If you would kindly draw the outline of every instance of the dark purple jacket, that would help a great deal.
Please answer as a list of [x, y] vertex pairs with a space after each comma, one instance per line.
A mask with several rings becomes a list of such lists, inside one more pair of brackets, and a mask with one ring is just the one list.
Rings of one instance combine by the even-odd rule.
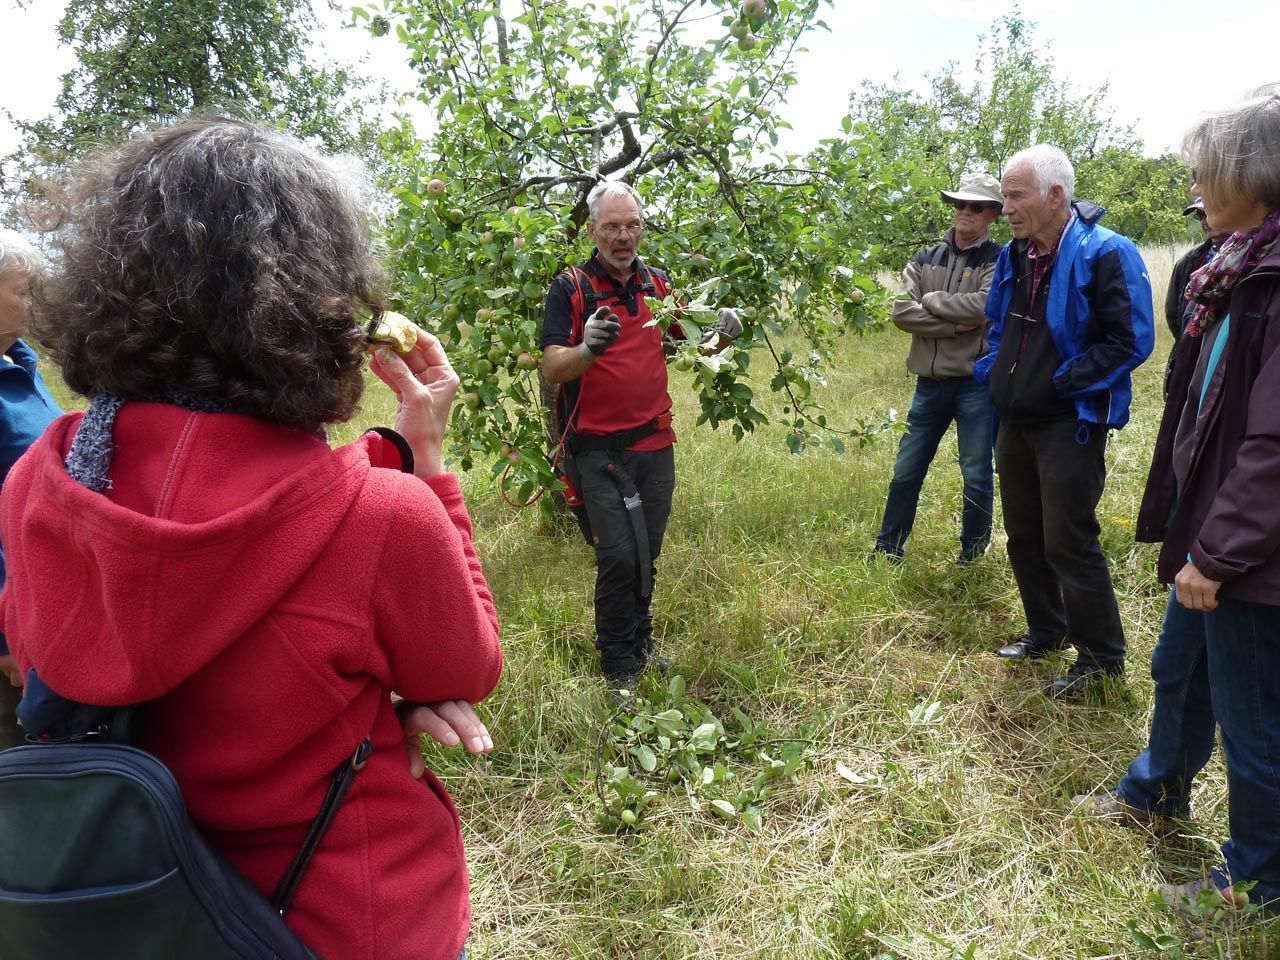
[[1185, 490], [1178, 502], [1172, 459], [1175, 434], [1204, 338], [1181, 337], [1177, 357], [1138, 520], [1137, 539], [1141, 542], [1163, 542], [1158, 570], [1161, 583], [1170, 584], [1189, 557], [1203, 576], [1222, 582], [1222, 597], [1280, 606], [1280, 247], [1279, 243], [1251, 273], [1239, 281], [1230, 299], [1231, 327], [1219, 362], [1224, 376], [1213, 379], [1196, 426]]

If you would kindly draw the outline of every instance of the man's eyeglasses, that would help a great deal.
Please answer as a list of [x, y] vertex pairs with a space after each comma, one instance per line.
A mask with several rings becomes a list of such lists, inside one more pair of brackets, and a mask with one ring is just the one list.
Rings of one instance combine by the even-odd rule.
[[967, 210], [980, 214], [992, 210], [996, 210], [1001, 209], [999, 205], [992, 203], [969, 203], [962, 201], [949, 201], [957, 212]]
[[618, 236], [625, 232], [634, 235], [638, 235], [642, 232], [644, 227], [643, 223], [633, 223], [629, 224], [603, 224], [598, 227], [599, 232], [607, 236]]

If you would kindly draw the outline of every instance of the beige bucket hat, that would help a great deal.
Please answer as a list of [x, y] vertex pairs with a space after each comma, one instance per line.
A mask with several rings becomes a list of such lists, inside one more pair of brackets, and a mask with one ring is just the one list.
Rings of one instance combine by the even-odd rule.
[[977, 173], [967, 175], [961, 178], [958, 188], [953, 191], [939, 191], [944, 199], [958, 201], [985, 202], [1003, 205], [1004, 199], [998, 179], [986, 173]]

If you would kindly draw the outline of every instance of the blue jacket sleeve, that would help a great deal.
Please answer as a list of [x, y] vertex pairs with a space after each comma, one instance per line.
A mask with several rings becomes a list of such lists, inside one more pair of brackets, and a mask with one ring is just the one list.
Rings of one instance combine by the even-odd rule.
[[1148, 357], [1153, 349], [1155, 336], [1152, 293], [1148, 273], [1139, 253], [1131, 242], [1117, 236], [1115, 243], [1099, 254], [1095, 262], [1092, 280], [1086, 294], [1091, 307], [1091, 328], [1096, 334], [1094, 341], [1079, 355], [1065, 359], [1053, 376], [1054, 389], [1063, 397], [1075, 397], [1110, 390]]
[[976, 381], [983, 384], [988, 382], [990, 368], [995, 361], [1002, 339], [1007, 300], [1005, 288], [1010, 270], [1009, 246], [1006, 246], [1000, 253], [989, 290], [984, 310], [985, 315], [990, 324], [987, 335], [988, 352], [976, 361], [973, 374]]

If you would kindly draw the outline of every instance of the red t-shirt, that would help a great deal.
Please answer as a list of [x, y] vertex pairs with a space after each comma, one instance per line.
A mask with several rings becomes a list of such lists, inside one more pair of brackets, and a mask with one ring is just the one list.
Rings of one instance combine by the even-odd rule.
[[[548, 292], [541, 346], [575, 346], [581, 342], [584, 317], [575, 314], [585, 308], [586, 296], [593, 288], [597, 294], [593, 310], [606, 305], [617, 315], [622, 327], [619, 336], [579, 379], [563, 385], [564, 410], [576, 409], [575, 430], [584, 435], [604, 435], [640, 427], [671, 411], [671, 401], [660, 326], [644, 327], [653, 318], [644, 296], [664, 297], [669, 290], [669, 279], [664, 271], [635, 261], [631, 277], [624, 287], [609, 275], [594, 253], [576, 273], [572, 271], [557, 276]], [[668, 426], [627, 447], [635, 451], [651, 451], [665, 448], [675, 442], [675, 432]], [[647, 292], [642, 288], [648, 281], [655, 289]]]

